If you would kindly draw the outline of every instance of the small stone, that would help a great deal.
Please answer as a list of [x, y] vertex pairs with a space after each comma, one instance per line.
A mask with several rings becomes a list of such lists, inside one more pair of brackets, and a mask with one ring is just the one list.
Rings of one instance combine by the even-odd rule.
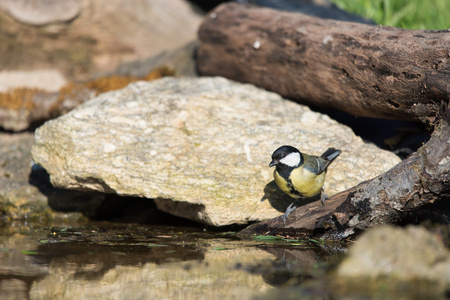
[[59, 91], [59, 89], [67, 84], [67, 81], [60, 71], [56, 70], [49, 69], [47, 70], [41, 70], [19, 71], [0, 71], [0, 92], [6, 92], [9, 90], [16, 88], [24, 88], [37, 89], [46, 91], [51, 92], [55, 92]]
[[[44, 192], [33, 185], [35, 180], [44, 180], [48, 183], [48, 179], [42, 177], [34, 179], [30, 179], [30, 174], [32, 162], [31, 153], [31, 149], [34, 139], [33, 134], [28, 132], [14, 134], [6, 133], [0, 133], [0, 222], [4, 222], [8, 223], [17, 220], [37, 221], [41, 222], [53, 220], [70, 220], [74, 222], [82, 222], [87, 221], [87, 218], [81, 217], [81, 213], [74, 213], [68, 214], [54, 210], [48, 205], [53, 199], [57, 199], [60, 203], [71, 199], [75, 199], [82, 192], [71, 191], [56, 193], [49, 198]], [[82, 193], [86, 200], [86, 193]]]
[[65, 22], [70, 21], [80, 14], [81, 10], [81, 0], [44, 0], [46, 1], [38, 0], [7, 0], [5, 1], [1, 1], [0, 8], [5, 10], [19, 21], [27, 24], [39, 26], [45, 25], [56, 22]]
[[410, 226], [403, 228], [385, 225], [371, 229], [364, 233], [349, 250], [348, 256], [342, 261], [337, 270], [337, 277], [356, 284], [355, 280], [368, 282], [380, 279], [389, 281], [416, 282], [420, 281], [439, 282], [445, 285], [450, 285], [450, 253], [439, 238], [422, 227], [416, 226]]

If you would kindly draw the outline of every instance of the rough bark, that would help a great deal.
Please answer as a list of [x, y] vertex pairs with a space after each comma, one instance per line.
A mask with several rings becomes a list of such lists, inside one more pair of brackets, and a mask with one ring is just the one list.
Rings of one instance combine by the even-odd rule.
[[301, 207], [291, 212], [285, 226], [280, 217], [252, 225], [240, 233], [243, 237], [255, 234], [286, 234], [290, 235], [302, 233], [311, 234], [321, 234], [325, 233], [339, 238], [344, 238], [356, 232], [378, 224], [400, 222], [415, 212], [429, 204], [441, 202], [447, 210], [442, 211], [440, 207], [432, 205], [429, 209], [440, 215], [449, 222], [450, 178], [450, 110], [442, 119], [428, 142], [412, 155], [385, 173], [371, 180], [363, 182], [356, 186], [333, 196], [322, 207], [320, 200]]
[[298, 13], [290, 13], [264, 8], [228, 3], [218, 7], [205, 18], [199, 30], [200, 45], [197, 54], [197, 63], [200, 74], [222, 76], [238, 81], [251, 83], [280, 94], [285, 97], [308, 104], [343, 110], [354, 115], [393, 119], [434, 121], [449, 100], [450, 88], [450, 30], [408, 30], [389, 27], [368, 25], [315, 18]]

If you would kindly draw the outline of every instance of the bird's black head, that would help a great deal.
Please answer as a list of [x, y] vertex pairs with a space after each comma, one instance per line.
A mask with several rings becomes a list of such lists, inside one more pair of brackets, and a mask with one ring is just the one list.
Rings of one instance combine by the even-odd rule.
[[303, 158], [299, 150], [294, 147], [286, 145], [279, 147], [272, 155], [272, 160], [270, 164], [269, 163], [269, 167], [275, 166], [280, 167], [285, 166], [289, 167], [294, 168], [298, 166], [302, 163]]

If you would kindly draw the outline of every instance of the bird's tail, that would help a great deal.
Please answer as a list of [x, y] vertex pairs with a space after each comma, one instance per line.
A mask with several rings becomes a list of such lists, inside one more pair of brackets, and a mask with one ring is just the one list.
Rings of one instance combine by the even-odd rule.
[[338, 150], [334, 148], [330, 148], [324, 152], [321, 156], [321, 158], [327, 159], [331, 163], [341, 152], [341, 150]]

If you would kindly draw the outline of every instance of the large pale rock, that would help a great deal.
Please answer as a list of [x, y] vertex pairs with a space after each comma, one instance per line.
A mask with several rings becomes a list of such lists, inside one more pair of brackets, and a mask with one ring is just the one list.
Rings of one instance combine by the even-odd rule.
[[272, 169], [268, 167], [272, 152], [282, 144], [292, 144], [307, 153], [319, 155], [330, 146], [341, 149], [342, 153], [330, 167], [325, 187], [326, 192], [331, 195], [377, 175], [387, 170], [400, 160], [394, 155], [364, 142], [347, 127], [338, 123], [327, 116], [313, 112], [308, 108], [283, 99], [279, 95], [245, 84], [240, 84], [221, 78], [176, 79], [169, 78], [150, 82], [138, 82], [118, 91], [102, 94], [60, 118], [48, 122], [36, 131], [32, 153], [34, 160], [48, 171], [54, 186], [73, 189], [92, 190], [151, 198], [155, 199], [159, 209], [190, 219], [217, 226], [254, 221], [277, 216], [281, 213], [274, 209], [268, 200], [261, 203], [266, 185], [272, 181]]

